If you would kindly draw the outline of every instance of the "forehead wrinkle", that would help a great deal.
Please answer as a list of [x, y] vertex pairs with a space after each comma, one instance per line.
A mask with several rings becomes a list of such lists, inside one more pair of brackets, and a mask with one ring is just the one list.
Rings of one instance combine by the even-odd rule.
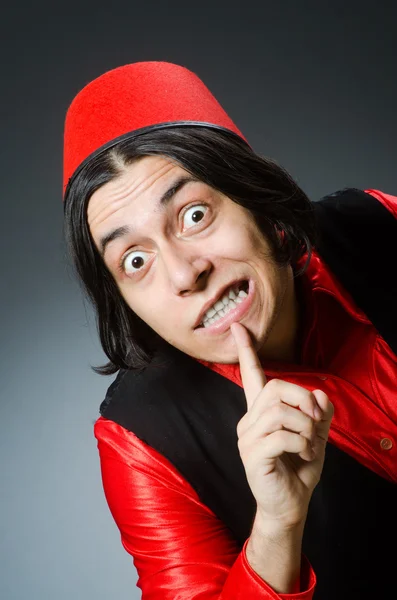
[[[98, 192], [104, 192], [103, 194], [99, 193], [99, 203], [98, 210], [89, 220], [90, 224], [101, 224], [110, 216], [117, 213], [124, 207], [124, 203], [128, 203], [142, 193], [140, 188], [144, 187], [143, 193], [148, 191], [163, 174], [178, 167], [172, 163], [166, 162], [163, 166], [158, 169], [148, 177], [146, 173], [142, 174], [143, 180], [141, 181], [134, 179], [131, 181], [127, 180], [130, 174], [126, 171], [123, 175], [103, 186]], [[103, 211], [105, 211], [105, 215], [97, 221]], [[107, 191], [103, 189], [107, 187]]]

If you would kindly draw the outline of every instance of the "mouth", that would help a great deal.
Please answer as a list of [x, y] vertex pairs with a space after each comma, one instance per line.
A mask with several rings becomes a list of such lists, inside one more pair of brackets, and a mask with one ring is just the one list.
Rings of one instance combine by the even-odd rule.
[[194, 330], [202, 329], [207, 330], [208, 329], [219, 331], [225, 329], [222, 325], [227, 325], [226, 329], [237, 317], [241, 317], [251, 303], [253, 287], [251, 280], [240, 280], [230, 284], [226, 287], [218, 294], [216, 299], [212, 299], [203, 309], [199, 317], [199, 321]]

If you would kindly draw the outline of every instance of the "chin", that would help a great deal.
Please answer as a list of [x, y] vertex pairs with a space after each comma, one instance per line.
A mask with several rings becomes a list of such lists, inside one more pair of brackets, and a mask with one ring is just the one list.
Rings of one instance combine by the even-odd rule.
[[220, 345], [221, 346], [209, 354], [208, 356], [202, 360], [206, 360], [210, 362], [224, 364], [234, 364], [239, 362], [238, 353], [235, 345], [233, 340], [232, 340]]
[[229, 357], [231, 358], [223, 357], [222, 359], [218, 360], [211, 361], [211, 362], [223, 364], [235, 364], [239, 362], [239, 359], [237, 354], [234, 356]]

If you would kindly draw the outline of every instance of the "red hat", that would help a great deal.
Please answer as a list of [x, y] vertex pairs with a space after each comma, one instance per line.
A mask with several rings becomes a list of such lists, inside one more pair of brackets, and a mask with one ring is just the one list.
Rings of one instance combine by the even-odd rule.
[[84, 87], [73, 100], [66, 115], [64, 138], [64, 191], [75, 171], [94, 156], [125, 138], [136, 136], [150, 129], [184, 125], [210, 126], [230, 130], [247, 141], [209, 90], [195, 74], [184, 67], [166, 62], [149, 61], [130, 64], [108, 71]]

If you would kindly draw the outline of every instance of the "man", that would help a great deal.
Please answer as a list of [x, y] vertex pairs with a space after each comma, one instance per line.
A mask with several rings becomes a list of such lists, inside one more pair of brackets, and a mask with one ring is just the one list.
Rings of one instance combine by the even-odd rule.
[[[349, 251], [334, 265], [343, 281], [362, 277], [352, 289], [358, 294], [371, 269], [369, 261], [350, 259], [359, 242], [361, 254], [368, 245], [364, 228], [373, 227], [374, 239], [394, 230], [397, 203], [393, 197], [373, 191], [346, 190], [314, 206], [282, 167], [257, 155], [201, 81], [185, 68], [167, 63], [138, 63], [110, 71], [84, 88], [69, 108], [65, 132], [65, 209], [67, 234], [76, 266], [98, 313], [99, 334], [110, 363], [98, 372], [119, 374], [105, 398], [95, 430], [99, 445], [105, 494], [127, 550], [134, 557], [144, 598], [255, 598], [312, 597], [317, 584], [316, 598], [355, 597], [391, 592], [393, 578], [383, 576], [374, 553], [363, 552], [362, 541], [351, 560], [353, 539], [362, 534], [371, 546], [385, 542], [367, 511], [380, 492], [394, 500], [397, 472], [393, 440], [397, 413], [394, 401], [396, 355], [374, 327], [380, 311], [372, 303], [373, 323], [322, 258], [336, 255], [346, 242]], [[354, 480], [355, 486], [350, 490], [356, 515], [352, 515], [345, 488]], [[360, 222], [359, 234], [341, 235], [346, 230]]]

